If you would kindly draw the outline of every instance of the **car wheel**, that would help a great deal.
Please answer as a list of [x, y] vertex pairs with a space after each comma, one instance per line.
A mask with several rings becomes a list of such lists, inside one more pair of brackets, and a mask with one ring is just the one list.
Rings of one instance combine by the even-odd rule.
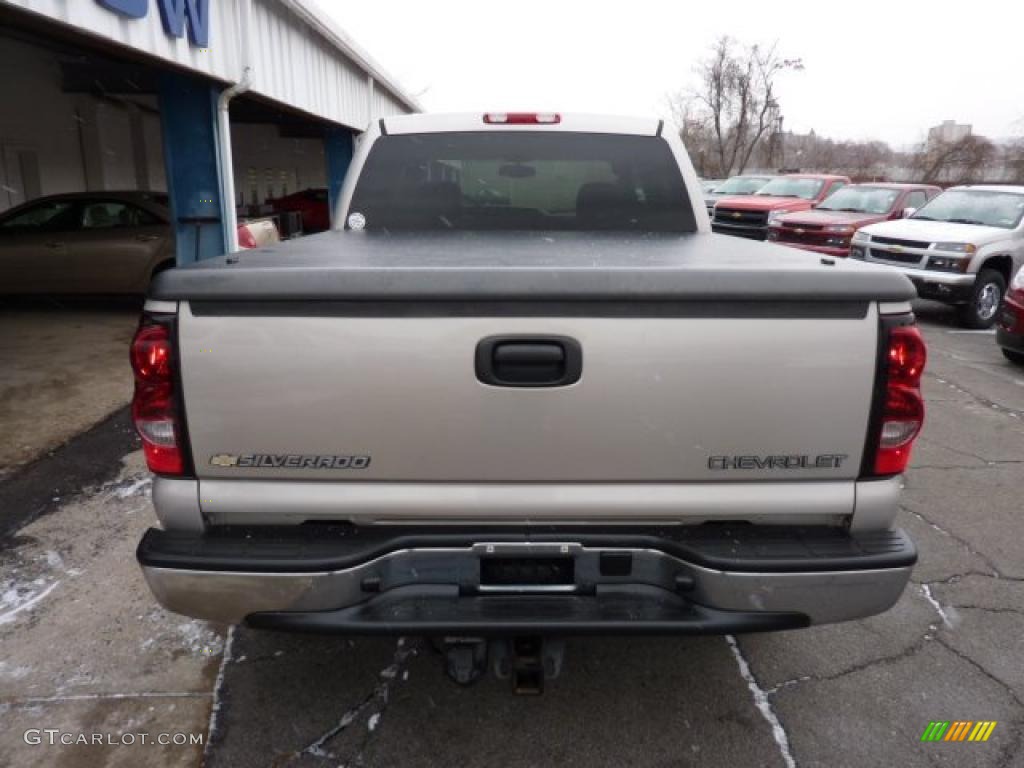
[[962, 324], [967, 327], [975, 329], [987, 329], [995, 323], [1006, 292], [1006, 282], [1002, 275], [995, 270], [987, 269], [981, 271], [978, 275], [973, 288], [969, 302], [961, 307], [960, 311]]
[[1024, 365], [1024, 353], [1019, 352], [1003, 348], [1002, 351], [1007, 360], [1018, 365]]

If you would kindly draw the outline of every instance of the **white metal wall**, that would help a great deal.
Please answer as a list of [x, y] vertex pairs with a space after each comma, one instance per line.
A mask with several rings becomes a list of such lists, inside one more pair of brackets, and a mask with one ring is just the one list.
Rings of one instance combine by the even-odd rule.
[[319, 116], [329, 116], [331, 120], [359, 129], [365, 128], [371, 119], [368, 110], [368, 76], [350, 61], [339, 56], [326, 40], [313, 33], [280, 3], [258, 2], [253, 5], [252, 46], [255, 63], [252, 75], [253, 91]]
[[[419, 110], [415, 101], [403, 94], [345, 35], [303, 0], [254, 0], [252, 26], [253, 92], [324, 119], [362, 130], [372, 118]], [[242, 0], [210, 0], [210, 48], [193, 48], [186, 35], [176, 39], [165, 34], [155, 2], [144, 20], [123, 19], [92, 0], [0, 0], [0, 4], [18, 6], [100, 39], [108, 40], [225, 82], [234, 82], [241, 76], [242, 48], [239, 31], [239, 10]], [[369, 84], [371, 77], [375, 80], [372, 90]]]
[[232, 133], [236, 205], [259, 205], [269, 198], [277, 197], [310, 188], [321, 188], [326, 186], [324, 143], [319, 139], [282, 138], [276, 125], [233, 124]]
[[[60, 61], [50, 53], [25, 43], [4, 38], [0, 51], [0, 104], [18, 106], [0, 110], [0, 212], [36, 196], [88, 190], [145, 189], [164, 190], [166, 185], [159, 120], [154, 97], [138, 96], [133, 99], [146, 109], [139, 112], [143, 146], [137, 147], [131, 129], [132, 105], [116, 98], [98, 99], [91, 95], [63, 93]], [[136, 167], [140, 157], [145, 167]]]

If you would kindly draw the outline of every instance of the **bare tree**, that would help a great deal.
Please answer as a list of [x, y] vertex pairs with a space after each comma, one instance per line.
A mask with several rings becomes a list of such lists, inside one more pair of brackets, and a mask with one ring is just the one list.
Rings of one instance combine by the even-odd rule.
[[692, 103], [676, 99], [669, 99], [669, 106], [673, 120], [678, 127], [680, 138], [690, 154], [691, 160], [698, 174], [705, 178], [719, 177], [717, 161], [710, 156], [711, 134], [710, 126], [704, 116], [695, 110]]
[[1019, 138], [1011, 141], [1004, 149], [1003, 165], [1011, 181], [1019, 184], [1024, 183], [1024, 138]]
[[884, 142], [876, 140], [851, 142], [844, 145], [844, 158], [843, 165], [849, 175], [857, 179], [874, 179], [880, 175], [885, 165], [891, 162], [894, 153], [890, 146]]
[[776, 92], [776, 77], [784, 71], [804, 69], [801, 60], [781, 58], [774, 45], [766, 49], [757, 45], [741, 46], [729, 37], [722, 37], [715, 43], [708, 57], [697, 66], [697, 86], [672, 98], [673, 112], [684, 140], [692, 139], [687, 146], [697, 166], [704, 165], [704, 173], [716, 176], [728, 176], [743, 171], [762, 142], [779, 123], [780, 108]]
[[992, 142], [982, 136], [968, 135], [954, 141], [929, 141], [920, 146], [911, 159], [911, 167], [922, 181], [928, 183], [944, 182], [956, 184], [976, 181], [985, 177], [986, 172], [990, 171], [996, 158], [996, 148]]

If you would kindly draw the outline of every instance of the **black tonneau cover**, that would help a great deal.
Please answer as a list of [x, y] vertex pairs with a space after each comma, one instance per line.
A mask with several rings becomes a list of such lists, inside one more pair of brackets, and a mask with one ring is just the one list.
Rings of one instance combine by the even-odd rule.
[[847, 302], [911, 300], [917, 294], [911, 282], [898, 271], [844, 259], [833, 259], [794, 249], [715, 234], [654, 234], [559, 232], [427, 232], [381, 233], [333, 231], [270, 247], [209, 260], [157, 274], [148, 297], [157, 300], [277, 301], [316, 300], [331, 301], [489, 301], [512, 300], [574, 301], [828, 301]]

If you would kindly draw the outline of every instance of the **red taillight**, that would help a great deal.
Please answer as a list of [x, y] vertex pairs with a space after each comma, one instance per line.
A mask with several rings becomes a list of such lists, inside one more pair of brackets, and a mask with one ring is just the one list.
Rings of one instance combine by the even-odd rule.
[[888, 360], [888, 373], [889, 381], [918, 386], [926, 360], [926, 347], [919, 330], [914, 326], [900, 326], [890, 330], [889, 337]]
[[239, 247], [245, 249], [254, 249], [258, 245], [253, 234], [247, 226], [243, 225], [238, 227], [237, 232]]
[[483, 115], [483, 121], [487, 124], [505, 124], [518, 125], [541, 124], [556, 124], [560, 123], [561, 117], [559, 113], [538, 113], [510, 112], [508, 113], [487, 113]]
[[874, 475], [892, 475], [902, 473], [909, 462], [912, 446], [923, 424], [924, 416], [924, 405], [920, 390], [920, 381], [926, 361], [926, 347], [919, 330], [914, 326], [899, 326], [889, 329], [885, 376], [885, 393], [881, 416], [881, 425], [875, 457]]
[[171, 381], [171, 343], [169, 333], [164, 325], [143, 325], [137, 330], [131, 346], [131, 365], [137, 381], [150, 384]]
[[131, 344], [130, 358], [135, 380], [135, 389], [132, 405], [132, 414], [134, 425], [142, 440], [147, 463], [152, 472], [165, 475], [182, 475], [186, 469], [180, 443], [182, 432], [178, 420], [175, 390], [174, 362], [171, 331], [168, 324], [156, 322], [145, 316]]

